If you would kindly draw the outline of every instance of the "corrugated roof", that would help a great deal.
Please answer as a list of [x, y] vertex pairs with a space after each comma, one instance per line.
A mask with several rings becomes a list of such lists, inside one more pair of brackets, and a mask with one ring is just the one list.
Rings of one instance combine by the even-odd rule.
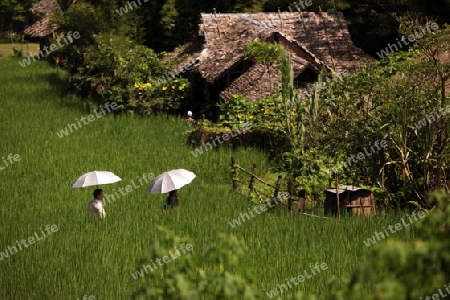
[[[350, 192], [361, 190], [371, 191], [365, 188], [359, 187], [358, 187], [350, 185], [341, 185], [343, 186], [339, 186], [338, 191], [339, 195], [340, 194], [346, 191], [352, 191]], [[329, 188], [324, 190], [326, 192], [328, 192], [336, 194], [336, 188]]]

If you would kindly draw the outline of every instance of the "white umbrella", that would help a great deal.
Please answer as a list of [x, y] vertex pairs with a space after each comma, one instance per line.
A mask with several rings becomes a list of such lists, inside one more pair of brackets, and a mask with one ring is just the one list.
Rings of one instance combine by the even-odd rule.
[[111, 172], [105, 171], [93, 171], [88, 173], [84, 174], [78, 178], [72, 187], [74, 188], [91, 186], [103, 184], [109, 184], [117, 182], [123, 180]]
[[194, 173], [184, 169], [177, 169], [165, 172], [158, 176], [151, 184], [148, 189], [149, 194], [160, 194], [167, 193], [173, 190], [176, 190], [190, 183], [196, 176]]

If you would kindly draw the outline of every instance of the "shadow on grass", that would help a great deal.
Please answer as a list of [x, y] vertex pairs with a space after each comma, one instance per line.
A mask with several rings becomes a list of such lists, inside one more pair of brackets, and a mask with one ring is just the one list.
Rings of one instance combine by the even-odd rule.
[[47, 77], [46, 79], [52, 86], [59, 87], [61, 90], [62, 91], [66, 89], [67, 83], [67, 75], [62, 71], [58, 69], [56, 69], [56, 74], [55, 72], [49, 73], [45, 76]]
[[56, 72], [46, 73], [43, 80], [47, 81], [52, 88], [54, 92], [61, 100], [58, 104], [62, 107], [74, 109], [79, 111], [83, 113], [90, 113], [90, 108], [92, 107], [92, 103], [90, 104], [86, 101], [84, 101], [68, 89], [68, 77], [67, 73], [63, 70], [53, 66], [53, 70]]

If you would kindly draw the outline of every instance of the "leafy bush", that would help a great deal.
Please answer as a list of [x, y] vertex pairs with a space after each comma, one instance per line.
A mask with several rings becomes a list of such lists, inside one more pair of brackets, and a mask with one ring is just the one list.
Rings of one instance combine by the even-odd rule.
[[[199, 299], [203, 297], [214, 295], [215, 299], [249, 299], [256, 299], [257, 294], [254, 284], [254, 278], [239, 262], [246, 252], [245, 243], [233, 236], [226, 236], [220, 232], [219, 236], [219, 244], [211, 246], [201, 255], [201, 259], [194, 259], [193, 254], [196, 250], [194, 244], [192, 253], [181, 254], [178, 258], [151, 272], [145, 276], [145, 284], [131, 296], [135, 299]], [[178, 237], [171, 231], [159, 226], [160, 238], [156, 239], [151, 245], [148, 255], [141, 260], [138, 267], [158, 260], [172, 252], [183, 243], [188, 244], [189, 240]], [[243, 277], [235, 274], [238, 273], [243, 274]]]
[[157, 54], [147, 47], [135, 44], [123, 36], [115, 36], [110, 34], [94, 35], [95, 43], [86, 50], [83, 63], [77, 69], [77, 73], [72, 76], [70, 84], [75, 91], [85, 97], [98, 103], [113, 101], [119, 104], [119, 109], [136, 111], [142, 114], [157, 110], [177, 109], [189, 86], [189, 82], [183, 78], [174, 78], [167, 80], [161, 80], [163, 72], [169, 69], [170, 65], [161, 62]]
[[[433, 192], [430, 198], [436, 200], [437, 206], [423, 218], [411, 225], [421, 227], [418, 231], [418, 237], [413, 244], [397, 241], [389, 238], [386, 243], [382, 243], [376, 247], [370, 260], [355, 271], [344, 288], [338, 288], [332, 299], [367, 299], [371, 300], [382, 299], [388, 300], [393, 299], [399, 300], [416, 299], [430, 299], [435, 294], [439, 294], [440, 289], [445, 292], [445, 287], [450, 281], [449, 267], [450, 263], [450, 256], [448, 252], [450, 245], [449, 233], [450, 213], [449, 196], [442, 192]], [[363, 291], [363, 287], [372, 282], [377, 282], [372, 288], [372, 292], [368, 294], [367, 289]], [[380, 279], [378, 275], [381, 271], [383, 275]]]
[[[426, 197], [427, 192], [440, 187], [448, 188], [450, 147], [450, 119], [447, 112], [450, 107], [450, 100], [445, 83], [450, 73], [450, 64], [442, 59], [448, 46], [450, 27], [445, 26], [440, 30], [425, 36], [411, 51], [393, 53], [379, 62], [366, 66], [356, 73], [341, 79], [325, 72], [319, 75], [318, 82], [310, 87], [310, 95], [302, 98], [294, 89], [293, 74], [288, 56], [280, 63], [281, 77], [279, 94], [251, 103], [236, 94], [227, 103], [220, 105], [223, 113], [219, 123], [230, 128], [252, 118], [255, 128], [266, 131], [271, 135], [285, 138], [288, 142], [281, 147], [273, 147], [272, 153], [278, 154], [274, 162], [277, 171], [287, 171], [289, 181], [299, 188], [318, 195], [330, 179], [330, 168], [338, 172], [341, 183], [370, 186], [376, 188], [383, 202], [402, 207], [409, 205], [415, 200], [419, 206], [428, 207], [434, 206]], [[260, 59], [264, 61], [266, 49], [258, 44], [252, 48]], [[370, 152], [371, 145], [383, 139], [388, 146]], [[353, 160], [351, 164], [344, 164], [351, 156], [363, 154], [363, 159]], [[369, 154], [365, 155], [365, 149], [369, 149]], [[422, 126], [416, 125], [422, 120]]]

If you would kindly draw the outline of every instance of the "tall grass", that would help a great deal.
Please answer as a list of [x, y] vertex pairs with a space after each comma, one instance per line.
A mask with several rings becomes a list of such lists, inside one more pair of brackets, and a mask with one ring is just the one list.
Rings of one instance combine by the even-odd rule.
[[[297, 276], [316, 262], [327, 262], [328, 269], [313, 278], [285, 293], [290, 294], [300, 290], [318, 295], [321, 299], [328, 295], [327, 281], [330, 276], [348, 276], [355, 267], [369, 258], [370, 250], [362, 242], [386, 225], [398, 223], [402, 216], [382, 215], [372, 218], [351, 218], [340, 221], [301, 217], [289, 217], [279, 208], [272, 212], [263, 213], [235, 228], [227, 223], [252, 207], [243, 197], [231, 192], [230, 156], [235, 156], [240, 164], [250, 169], [253, 163], [257, 163], [261, 175], [268, 171], [268, 163], [264, 154], [252, 149], [231, 150], [223, 147], [195, 158], [191, 153], [192, 149], [186, 145], [186, 136], [181, 133], [187, 129], [182, 119], [159, 117], [145, 118], [104, 116], [61, 139], [55, 133], [79, 118], [88, 115], [79, 99], [63, 96], [65, 74], [49, 67], [43, 62], [36, 62], [26, 68], [19, 67], [18, 59], [6, 58], [0, 61], [0, 158], [19, 153], [21, 160], [0, 171], [0, 190], [2, 202], [0, 209], [0, 251], [16, 244], [16, 240], [26, 239], [46, 225], [57, 224], [57, 232], [0, 262], [0, 299], [81, 299], [83, 295], [93, 295], [100, 299], [125, 299], [142, 284], [142, 280], [134, 280], [130, 274], [138, 268], [138, 261], [145, 253], [148, 246], [157, 235], [157, 226], [162, 225], [189, 239], [194, 248], [193, 255], [199, 257], [206, 248], [215, 243], [219, 232], [234, 234], [245, 239], [249, 250], [242, 263], [257, 275], [259, 288], [264, 299], [265, 292], [293, 276]], [[146, 184], [105, 205], [108, 217], [102, 223], [85, 218], [86, 204], [92, 197], [93, 188], [74, 189], [70, 186], [83, 173], [94, 170], [109, 170], [120, 176], [124, 181], [102, 187], [107, 195], [124, 188], [145, 173], [157, 174], [175, 168], [185, 168], [197, 174], [193, 182], [179, 191], [181, 206], [171, 211], [161, 211], [160, 206], [166, 195], [148, 195]], [[395, 234], [401, 239], [410, 240], [415, 231], [405, 230]]]

